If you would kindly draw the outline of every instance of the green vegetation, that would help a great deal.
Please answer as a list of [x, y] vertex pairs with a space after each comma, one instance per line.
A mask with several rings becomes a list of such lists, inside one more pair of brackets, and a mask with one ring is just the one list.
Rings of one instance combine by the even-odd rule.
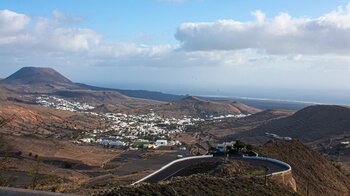
[[40, 162], [40, 161], [37, 155], [35, 157], [36, 163], [29, 172], [29, 176], [33, 177], [32, 178], [32, 181], [30, 187], [30, 188], [34, 190], [37, 187], [39, 179]]
[[264, 175], [266, 170], [262, 168], [253, 168], [255, 169], [251, 169], [247, 170], [247, 174], [252, 175]]
[[236, 150], [238, 152], [245, 148], [246, 148], [247, 145], [239, 140], [238, 139], [234, 145], [234, 147]]
[[132, 147], [137, 148], [143, 148], [144, 144], [149, 144], [149, 142], [142, 142], [136, 141], [138, 142], [134, 142], [132, 145]]
[[[1, 158], [0, 156], [0, 186], [9, 186], [10, 183], [12, 179], [8, 177], [5, 175], [6, 173], [9, 169], [9, 161], [8, 154], [5, 148], [6, 148], [6, 143], [4, 139], [2, 134], [0, 134], [0, 152], [2, 156]], [[7, 123], [6, 119], [0, 116], [0, 128], [3, 126]]]
[[7, 156], [3, 157], [2, 157], [0, 161], [0, 186], [9, 186], [11, 181], [11, 179], [6, 176], [6, 172], [8, 172], [9, 168], [9, 160]]
[[35, 163], [31, 169], [28, 173], [29, 174], [27, 175], [31, 177], [31, 182], [28, 186], [28, 188], [35, 190], [36, 189], [42, 189], [39, 187], [45, 186], [50, 186], [52, 191], [57, 191], [55, 190], [59, 189], [60, 185], [63, 181], [62, 179], [55, 175], [51, 174], [42, 174], [40, 173], [42, 166], [42, 162], [39, 156], [37, 155], [35, 155]]

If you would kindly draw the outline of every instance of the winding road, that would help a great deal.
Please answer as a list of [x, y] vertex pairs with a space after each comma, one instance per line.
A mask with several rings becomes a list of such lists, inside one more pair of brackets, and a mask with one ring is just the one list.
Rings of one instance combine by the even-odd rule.
[[[192, 165], [205, 162], [212, 162], [223, 161], [223, 157], [204, 157], [206, 158], [191, 159], [175, 162], [161, 169], [139, 181], [134, 183], [135, 184], [140, 183], [138, 182], [156, 183], [163, 180], [166, 180], [174, 176], [180, 171]], [[236, 160], [246, 162], [254, 166], [257, 166], [264, 167], [268, 168], [267, 174], [273, 174], [277, 172], [281, 172], [286, 171], [290, 169], [288, 166], [278, 163], [267, 160], [254, 159], [250, 158], [236, 157], [230, 157], [227, 159], [232, 160]]]

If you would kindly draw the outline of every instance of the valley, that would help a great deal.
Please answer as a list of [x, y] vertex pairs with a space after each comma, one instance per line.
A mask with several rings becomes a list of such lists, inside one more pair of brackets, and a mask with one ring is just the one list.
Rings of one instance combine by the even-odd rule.
[[1, 0], [0, 7], [0, 196], [240, 196], [350, 196], [350, 0], [316, 1], [295, 1], [169, 0], [128, 1], [66, 0]]
[[[156, 171], [172, 161], [197, 155], [204, 155], [226, 142], [243, 142], [243, 151], [237, 150], [238, 154], [247, 153], [252, 150], [269, 157], [276, 158], [291, 164], [298, 193], [306, 194], [305, 180], [305, 168], [298, 164], [295, 152], [317, 154], [313, 159], [321, 161], [329, 170], [336, 174], [334, 188], [343, 193], [349, 192], [347, 171], [350, 167], [350, 154], [348, 144], [350, 131], [348, 130], [350, 109], [346, 107], [321, 105], [309, 106], [301, 110], [275, 109], [261, 109], [246, 105], [236, 101], [190, 96], [179, 96], [177, 100], [170, 101], [145, 99], [140, 97], [130, 97], [112, 89], [106, 89], [74, 83], [54, 70], [43, 68], [23, 68], [11, 76], [0, 81], [0, 91], [1, 141], [0, 152], [2, 168], [1, 175], [5, 180], [0, 182], [4, 186], [79, 194], [88, 194], [93, 193], [108, 195], [114, 192], [109, 187], [118, 187], [123, 191], [129, 191], [127, 186]], [[203, 175], [202, 179], [213, 180], [212, 174], [194, 174], [196, 175], [171, 178], [169, 184], [174, 183], [178, 186], [190, 179], [200, 182], [197, 175]], [[251, 174], [231, 174], [248, 184], [256, 180], [259, 187], [260, 181]], [[290, 189], [276, 184], [271, 180], [275, 193], [291, 193]], [[330, 188], [321, 188], [321, 193], [334, 194]], [[141, 185], [144, 191], [156, 185]], [[326, 178], [312, 172], [312, 178]], [[287, 157], [283, 156], [282, 152], [294, 154]], [[236, 186], [232, 181], [227, 186]], [[219, 176], [221, 180], [225, 180], [226, 176]], [[340, 175], [338, 170], [345, 170]], [[287, 142], [284, 138], [291, 138]], [[317, 186], [316, 180], [313, 186]], [[148, 92], [147, 96], [153, 93]]]

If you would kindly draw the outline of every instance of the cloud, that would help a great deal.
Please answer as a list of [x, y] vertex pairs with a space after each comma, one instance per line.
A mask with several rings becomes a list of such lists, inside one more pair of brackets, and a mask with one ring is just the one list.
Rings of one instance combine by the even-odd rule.
[[188, 51], [234, 50], [251, 49], [257, 49], [272, 54], [282, 55], [295, 54], [315, 55], [322, 54], [331, 54], [348, 55], [350, 51], [350, 4], [346, 7], [340, 7], [336, 10], [317, 18], [299, 17], [293, 17], [286, 13], [282, 13], [272, 18], [267, 18], [265, 14], [260, 10], [252, 12], [256, 19], [255, 21], [251, 21], [245, 22], [228, 19], [229, 20], [221, 20], [214, 22], [192, 23], [184, 23], [179, 26], [176, 33], [176, 37], [182, 44], [182, 48]]
[[23, 30], [28, 23], [30, 19], [29, 17], [23, 14], [16, 13], [9, 10], [0, 10], [0, 35], [4, 35], [18, 32], [19, 31]]
[[[0, 10], [0, 47], [10, 49], [16, 48], [25, 50], [29, 48], [33, 51], [44, 50], [48, 52], [59, 51], [76, 51], [89, 49], [98, 44], [101, 38], [101, 35], [90, 29], [73, 28], [66, 27], [62, 24], [67, 22], [68, 19], [62, 14], [61, 14], [56, 11], [53, 12], [54, 19], [40, 18], [34, 19], [26, 15], [7, 10]], [[33, 52], [29, 50], [26, 52]]]
[[246, 86], [255, 86], [267, 88], [276, 86], [285, 89], [286, 87], [301, 88], [311, 87], [348, 89], [348, 76], [350, 72], [350, 56], [344, 55], [349, 52], [350, 7], [340, 8], [317, 18], [293, 17], [284, 12], [273, 18], [268, 18], [264, 12], [258, 10], [251, 13], [257, 20], [247, 22], [232, 20], [222, 20], [210, 23], [186, 23], [179, 26], [175, 37], [181, 42], [173, 44], [146, 45], [142, 43], [158, 38], [154, 35], [142, 34], [137, 35], [137, 41], [125, 42], [111, 41], [102, 34], [90, 28], [80, 28], [80, 18], [66, 15], [58, 11], [54, 11], [51, 17], [34, 17], [8, 10], [0, 10], [0, 44], [1, 74], [8, 74], [23, 66], [50, 66], [56, 68], [75, 81], [83, 81], [112, 83], [116, 84], [129, 82], [142, 85], [148, 83], [154, 86], [164, 85], [164, 89], [168, 89], [168, 85], [173, 85], [174, 89], [181, 90], [188, 86], [193, 86], [197, 89], [209, 90], [226, 89], [225, 92], [235, 93], [233, 87], [241, 85]]
[[[113, 66], [117, 67], [124, 66], [163, 67], [193, 67], [228, 66], [246, 64], [253, 62], [257, 55], [253, 50], [213, 52], [207, 51], [185, 51], [179, 50], [179, 44], [173, 44], [147, 45], [130, 42], [114, 42], [106, 41], [103, 35], [91, 29], [85, 28], [79, 28], [76, 24], [81, 20], [74, 17], [67, 16], [58, 11], [53, 11], [51, 18], [38, 17], [34, 18], [27, 15], [9, 11], [5, 11], [17, 16], [21, 16], [10, 20], [3, 16], [0, 17], [0, 21], [6, 21], [0, 29], [4, 28], [10, 21], [15, 24], [22, 24], [10, 28], [17, 30], [12, 30], [5, 34], [0, 34], [0, 56], [2, 63], [10, 65], [12, 64], [24, 66], [29, 64], [40, 66], [54, 65], [81, 66]], [[141, 34], [141, 38], [155, 38], [145, 34]]]
[[[139, 34], [140, 42], [119, 42], [107, 41], [103, 35], [92, 29], [79, 27], [80, 17], [65, 15], [58, 10], [53, 11], [52, 16], [47, 18], [41, 17], [35, 17], [7, 10], [0, 10], [0, 56], [3, 64], [22, 66], [29, 65], [46, 66], [51, 65], [84, 66], [104, 66], [125, 67], [130, 66], [135, 67], [139, 66], [156, 68], [163, 67], [185, 68], [192, 67], [229, 67], [234, 68], [246, 66], [254, 67], [263, 65], [288, 64], [292, 62], [304, 62], [316, 64], [319, 54], [332, 53], [332, 57], [341, 54], [346, 54], [349, 50], [350, 37], [348, 35], [350, 27], [348, 22], [350, 7], [339, 9], [314, 19], [310, 18], [296, 18], [284, 13], [269, 19], [263, 12], [258, 10], [251, 13], [256, 17], [255, 21], [245, 22], [230, 20], [222, 20], [212, 23], [185, 23], [179, 26], [176, 35], [181, 44], [169, 44], [149, 45], [141, 44], [149, 39], [157, 39], [151, 35]], [[347, 58], [341, 61], [346, 62]], [[326, 54], [323, 59], [327, 58]]]
[[[7, 10], [0, 10], [0, 56], [3, 60], [7, 59], [10, 64], [16, 64], [24, 62], [34, 64], [74, 64], [78, 65], [83, 64], [91, 65], [96, 64], [109, 64], [121, 62], [128, 58], [136, 58], [140, 59], [153, 58], [157, 58], [161, 55], [164, 55], [171, 50], [173, 50], [178, 46], [165, 45], [147, 46], [140, 44], [116, 42], [109, 42], [105, 41], [104, 36], [92, 29], [86, 28], [79, 28], [77, 25], [81, 19], [77, 17], [73, 17], [67, 16], [57, 10], [53, 11], [51, 18], [38, 17], [34, 18], [27, 15]], [[138, 65], [142, 65], [140, 60]]]

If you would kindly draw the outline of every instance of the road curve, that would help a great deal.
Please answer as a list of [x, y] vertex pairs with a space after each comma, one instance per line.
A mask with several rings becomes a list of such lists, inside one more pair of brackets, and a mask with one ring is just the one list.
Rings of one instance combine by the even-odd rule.
[[[175, 175], [180, 171], [192, 165], [205, 162], [213, 162], [222, 161], [224, 157], [204, 157], [206, 158], [190, 159], [189, 159], [173, 163], [166, 167], [159, 170], [140, 181], [137, 182], [133, 184], [136, 184], [140, 182], [155, 183], [156, 183], [160, 181], [168, 179]], [[257, 166], [262, 166], [268, 168], [267, 174], [272, 174], [277, 172], [281, 172], [289, 170], [290, 168], [285, 165], [267, 160], [254, 159], [250, 158], [236, 157], [229, 157], [229, 160], [236, 160], [240, 161], [247, 162], [252, 165]]]

